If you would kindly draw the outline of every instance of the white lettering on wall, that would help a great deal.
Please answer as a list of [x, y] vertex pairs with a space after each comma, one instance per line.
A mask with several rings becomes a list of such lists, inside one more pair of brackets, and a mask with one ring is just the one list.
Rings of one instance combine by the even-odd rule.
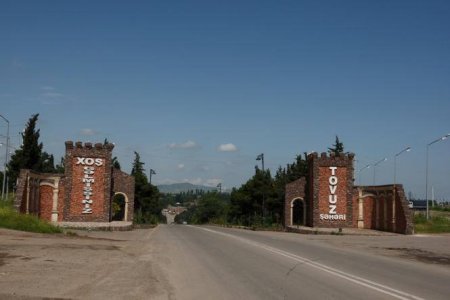
[[91, 214], [92, 210], [91, 206], [93, 203], [92, 195], [93, 197], [93, 190], [92, 185], [95, 181], [94, 177], [95, 169], [94, 165], [97, 166], [103, 166], [103, 159], [99, 158], [92, 158], [76, 157], [77, 160], [76, 165], [83, 165], [83, 171], [84, 177], [83, 175], [82, 182], [84, 183], [83, 190], [83, 198], [82, 202], [83, 206], [82, 214]]
[[344, 214], [320, 214], [320, 219], [323, 220], [346, 220], [346, 215]]
[[338, 198], [336, 194], [337, 190], [338, 178], [336, 174], [337, 167], [329, 167], [331, 174], [328, 181], [329, 183], [329, 190], [330, 192], [328, 200], [329, 204], [329, 210], [328, 214], [320, 214], [320, 219], [323, 220], [345, 220], [347, 215], [343, 214], [337, 214], [336, 210], [337, 208], [337, 204]]
[[76, 165], [86, 165], [91, 166], [95, 164], [97, 166], [102, 166], [103, 164], [103, 159], [99, 158], [92, 158], [76, 157], [77, 159]]

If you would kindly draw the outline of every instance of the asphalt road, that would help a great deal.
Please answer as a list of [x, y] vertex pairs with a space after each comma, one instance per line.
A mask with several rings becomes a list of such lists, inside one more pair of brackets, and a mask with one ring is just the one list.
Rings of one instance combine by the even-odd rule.
[[[341, 240], [347, 238], [338, 236], [333, 239], [326, 237], [313, 239], [309, 236], [283, 233], [256, 232], [215, 227], [201, 227], [181, 225], [159, 226], [153, 237], [153, 242], [161, 248], [159, 253], [161, 265], [173, 287], [172, 296], [177, 299], [450, 299], [450, 269], [448, 264], [425, 263], [414, 259], [403, 259], [395, 256], [391, 257], [345, 245]], [[371, 241], [379, 238], [381, 243], [385, 237], [370, 237]], [[359, 237], [351, 237], [353, 243]]]
[[450, 235], [424, 236], [334, 236], [306, 235], [278, 232], [263, 232], [203, 226], [175, 225], [161, 225], [154, 229], [139, 229], [127, 232], [92, 232], [80, 231], [77, 236], [36, 234], [0, 229], [0, 299], [24, 300], [47, 299], [265, 299], [450, 299]]

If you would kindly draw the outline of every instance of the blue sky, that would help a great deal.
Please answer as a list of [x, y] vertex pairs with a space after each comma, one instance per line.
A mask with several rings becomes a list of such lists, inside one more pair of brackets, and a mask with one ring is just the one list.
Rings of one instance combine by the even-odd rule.
[[[156, 169], [153, 183], [187, 182], [215, 185], [219, 182], [228, 188], [242, 184], [253, 174], [257, 155], [264, 152], [266, 165], [274, 174], [277, 167], [292, 162], [297, 154], [312, 151], [323, 152], [334, 143], [335, 135], [339, 136], [346, 150], [356, 153], [358, 170], [383, 158], [389, 159], [376, 167], [376, 184], [393, 183], [393, 156], [409, 145], [414, 150], [397, 157], [398, 181], [417, 197], [425, 195], [425, 163], [427, 143], [450, 132], [450, 1], [165, 1], [2, 1], [0, 7], [0, 113], [10, 120], [13, 146], [20, 145], [19, 132], [32, 114], [40, 113], [39, 126], [45, 150], [59, 157], [63, 155], [65, 140], [99, 142], [106, 138], [116, 144], [115, 153], [126, 172], [130, 171], [134, 151], [139, 152], [146, 168]], [[436, 198], [450, 198], [450, 139], [430, 146], [430, 186], [434, 187]], [[373, 167], [356, 176], [364, 184], [373, 184]], [[0, 126], [1, 135], [6, 133], [5, 121]], [[0, 161], [4, 160], [4, 153], [0, 147]]]

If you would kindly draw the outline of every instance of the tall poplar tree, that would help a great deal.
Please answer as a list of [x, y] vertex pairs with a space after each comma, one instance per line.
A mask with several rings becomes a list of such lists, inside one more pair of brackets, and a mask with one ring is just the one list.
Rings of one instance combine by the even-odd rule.
[[[36, 171], [41, 171], [44, 162], [42, 159], [42, 152], [43, 144], [39, 142], [40, 130], [36, 129], [36, 125], [38, 118], [39, 114], [34, 114], [28, 121], [25, 130], [21, 134], [23, 142], [19, 149], [12, 155], [8, 165], [8, 174], [10, 178], [10, 183], [13, 184], [15, 183], [19, 175], [20, 169], [30, 169]], [[51, 159], [53, 164], [53, 157], [49, 157], [46, 159]], [[48, 164], [49, 160], [44, 163]]]
[[159, 191], [157, 187], [149, 184], [147, 176], [145, 174], [144, 164], [145, 163], [141, 162], [139, 153], [135, 152], [134, 151], [135, 157], [132, 168], [131, 174], [135, 179], [135, 196], [134, 200], [135, 220], [138, 223], [154, 223], [160, 220], [162, 207], [160, 200], [160, 196]]
[[337, 135], [336, 136], [335, 144], [330, 148], [328, 148], [328, 152], [331, 153], [333, 153], [337, 155], [341, 153], [344, 153], [344, 146], [342, 142], [341, 143]]

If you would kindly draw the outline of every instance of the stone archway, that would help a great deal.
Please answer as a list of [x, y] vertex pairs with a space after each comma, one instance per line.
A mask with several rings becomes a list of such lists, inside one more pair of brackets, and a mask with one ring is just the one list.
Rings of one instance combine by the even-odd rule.
[[306, 204], [307, 204], [305, 193], [306, 179], [303, 177], [287, 184], [285, 188], [284, 216], [284, 226], [287, 227], [293, 226], [293, 206], [296, 202], [294, 201], [298, 200], [302, 202], [303, 206], [302, 222], [303, 226], [310, 225], [306, 218], [307, 215], [308, 217]]
[[290, 217], [291, 215], [290, 226], [296, 226], [294, 225], [301, 226], [305, 226], [306, 224], [306, 204], [303, 198], [296, 198], [291, 201], [290, 210], [291, 208]]
[[111, 220], [114, 221], [129, 221], [128, 218], [129, 204], [129, 200], [126, 194], [121, 192], [115, 192], [111, 202]]

